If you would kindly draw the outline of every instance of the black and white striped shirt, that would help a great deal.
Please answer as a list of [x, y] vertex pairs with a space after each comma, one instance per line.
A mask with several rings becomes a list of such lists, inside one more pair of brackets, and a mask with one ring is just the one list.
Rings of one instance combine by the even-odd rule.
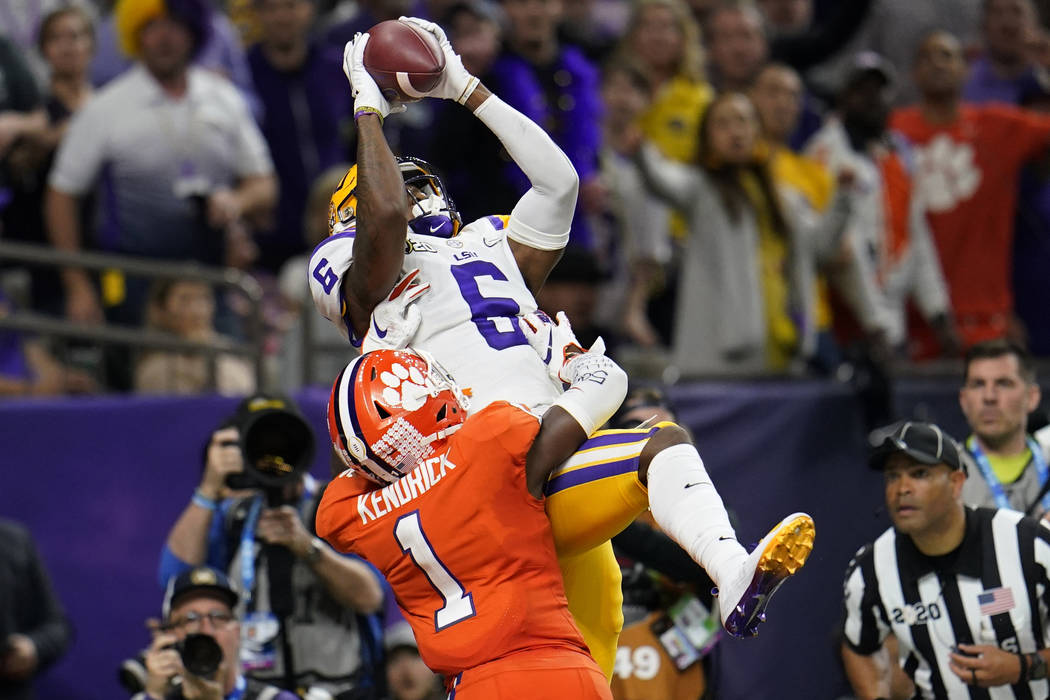
[[1048, 618], [1050, 607], [1050, 531], [1038, 521], [1011, 510], [967, 509], [964, 541], [954, 553], [940, 557], [927, 557], [917, 550], [910, 537], [898, 535], [892, 527], [858, 552], [848, 569], [845, 584], [844, 642], [857, 653], [868, 656], [878, 650], [890, 632], [899, 640], [899, 661], [922, 698], [1043, 699], [1050, 696], [1050, 686], [1045, 680], [991, 688], [968, 686], [949, 669], [949, 651], [957, 644], [994, 644], [1007, 651], [1030, 653], [1050, 645]]

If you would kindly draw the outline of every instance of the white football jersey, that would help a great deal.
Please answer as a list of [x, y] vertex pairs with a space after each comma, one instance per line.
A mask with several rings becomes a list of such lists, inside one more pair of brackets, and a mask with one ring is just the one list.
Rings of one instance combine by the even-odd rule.
[[[496, 400], [509, 400], [543, 411], [560, 394], [548, 375], [546, 365], [530, 346], [518, 325], [518, 316], [537, 310], [537, 305], [519, 270], [504, 229], [507, 217], [489, 216], [464, 227], [456, 237], [445, 239], [408, 232], [402, 274], [416, 268], [420, 269], [419, 282], [430, 283], [430, 290], [415, 301], [423, 318], [409, 345], [432, 354], [463, 389], [469, 389], [471, 414]], [[320, 312], [351, 335], [342, 314], [341, 281], [352, 260], [353, 232], [330, 236], [314, 250], [308, 267], [312, 297]], [[381, 338], [385, 331], [373, 319], [368, 334]]]

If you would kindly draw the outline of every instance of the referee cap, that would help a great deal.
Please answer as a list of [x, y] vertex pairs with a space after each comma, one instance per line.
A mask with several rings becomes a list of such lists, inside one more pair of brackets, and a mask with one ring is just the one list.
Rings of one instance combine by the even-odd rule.
[[936, 464], [943, 463], [952, 469], [966, 472], [966, 468], [961, 456], [961, 449], [956, 441], [936, 425], [929, 423], [908, 421], [895, 425], [889, 433], [880, 431], [881, 440], [873, 440], [874, 447], [869, 457], [869, 466], [874, 469], [882, 470], [891, 455], [898, 452], [904, 452], [917, 461], [926, 464]]

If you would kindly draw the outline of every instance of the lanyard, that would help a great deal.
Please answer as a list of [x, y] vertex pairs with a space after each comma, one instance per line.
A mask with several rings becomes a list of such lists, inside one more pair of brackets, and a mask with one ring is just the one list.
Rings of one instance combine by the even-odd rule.
[[253, 589], [255, 574], [254, 548], [255, 536], [255, 531], [262, 507], [262, 497], [261, 493], [253, 499], [241, 533], [239, 551], [242, 585], [242, 590], [245, 600], [250, 600], [253, 594]]
[[[974, 437], [972, 435], [967, 441], [967, 447], [975, 459], [980, 470], [992, 493], [998, 508], [1012, 509], [1003, 487], [991, 466], [988, 459]], [[1035, 466], [1040, 487], [1046, 483], [1050, 470], [1044, 457], [1040, 446], [1031, 436], [1026, 436], [1026, 443], [1031, 455], [1031, 461]], [[1046, 493], [1041, 502], [1044, 510], [1050, 511], [1050, 493]]]
[[243, 675], [238, 675], [235, 688], [229, 695], [226, 695], [224, 700], [241, 700], [244, 696], [246, 689], [246, 681]]

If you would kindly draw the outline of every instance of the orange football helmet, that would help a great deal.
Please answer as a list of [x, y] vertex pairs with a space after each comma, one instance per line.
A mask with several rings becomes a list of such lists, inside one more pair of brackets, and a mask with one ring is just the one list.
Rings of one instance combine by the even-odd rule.
[[327, 420], [332, 444], [346, 466], [359, 470], [372, 480], [384, 485], [394, 482], [414, 469], [420, 461], [435, 452], [466, 418], [467, 400], [450, 376], [426, 353], [409, 348], [404, 350], [377, 350], [358, 357], [351, 361], [335, 380], [328, 405]]

